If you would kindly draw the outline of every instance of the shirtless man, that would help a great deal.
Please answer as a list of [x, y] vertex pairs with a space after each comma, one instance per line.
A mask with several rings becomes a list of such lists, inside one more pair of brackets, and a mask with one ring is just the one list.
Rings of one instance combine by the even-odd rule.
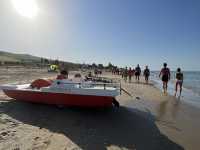
[[167, 67], [167, 63], [164, 63], [163, 66], [164, 66], [161, 70], [159, 75], [159, 79], [161, 77], [163, 84], [163, 89], [165, 95], [167, 93], [168, 83], [168, 82], [170, 79], [171, 74], [170, 73], [170, 69]]

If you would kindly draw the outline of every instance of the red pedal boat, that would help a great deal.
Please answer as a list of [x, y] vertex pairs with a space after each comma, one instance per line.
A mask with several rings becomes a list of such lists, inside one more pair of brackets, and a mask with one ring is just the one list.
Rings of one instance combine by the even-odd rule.
[[52, 82], [47, 81], [47, 80], [40, 79], [35, 81], [31, 84], [17, 85], [6, 85], [0, 86], [0, 87], [7, 96], [16, 100], [19, 101], [31, 102], [36, 103], [53, 104], [61, 106], [69, 106], [92, 107], [110, 107], [114, 105], [115, 106], [119, 107], [119, 103], [116, 101], [115, 97], [119, 95], [120, 91], [120, 84], [118, 83], [105, 83], [83, 82], [75, 82], [68, 80], [56, 80]]

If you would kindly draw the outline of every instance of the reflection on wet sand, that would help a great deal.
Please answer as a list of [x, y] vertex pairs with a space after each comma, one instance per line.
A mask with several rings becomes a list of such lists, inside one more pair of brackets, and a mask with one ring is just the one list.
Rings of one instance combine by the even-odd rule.
[[174, 99], [165, 100], [160, 102], [157, 107], [157, 117], [158, 119], [162, 119], [169, 118], [176, 119], [176, 118], [178, 114], [181, 110], [180, 106], [181, 104], [180, 98], [172, 98]]
[[172, 112], [171, 110], [172, 114], [172, 118], [175, 119], [176, 119], [177, 116], [180, 111], [181, 107], [180, 109], [180, 105], [181, 103], [179, 98], [174, 100], [174, 104], [172, 104]]
[[177, 118], [181, 109], [180, 106], [180, 100], [173, 98], [175, 99], [169, 100], [165, 100], [161, 102], [160, 103], [157, 108], [157, 116], [156, 120], [158, 121], [160, 125], [167, 127], [171, 129], [173, 129], [180, 132], [182, 130], [176, 126], [175, 121]]
[[160, 119], [161, 119], [166, 115], [167, 111], [166, 113], [168, 102], [170, 101], [166, 100], [159, 103], [161, 104], [158, 105], [157, 112], [157, 118]]

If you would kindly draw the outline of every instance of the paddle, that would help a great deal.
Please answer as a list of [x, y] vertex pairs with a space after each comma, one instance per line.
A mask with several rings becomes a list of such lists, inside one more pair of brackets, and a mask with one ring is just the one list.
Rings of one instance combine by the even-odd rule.
[[129, 93], [129, 92], [122, 88], [120, 90], [122, 91], [132, 98], [134, 97]]
[[[120, 91], [122, 91], [126, 93], [126, 94], [132, 98], [134, 98], [129, 92], [122, 88], [120, 88]], [[138, 100], [140, 100], [140, 97], [134, 97]]]

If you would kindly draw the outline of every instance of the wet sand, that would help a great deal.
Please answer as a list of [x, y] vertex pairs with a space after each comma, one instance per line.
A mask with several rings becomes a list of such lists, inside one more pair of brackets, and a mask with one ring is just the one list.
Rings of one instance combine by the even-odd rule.
[[[124, 93], [117, 98], [121, 105], [119, 109], [115, 108], [105, 109], [91, 109], [69, 108], [64, 108], [60, 109], [54, 106], [26, 103], [19, 102], [11, 100], [1, 93], [0, 96], [0, 150], [15, 149], [25, 150], [29, 149], [42, 150], [76, 150], [80, 149], [89, 150], [101, 150], [106, 149], [113, 150], [126, 149], [135, 150], [133, 149], [142, 150], [198, 150], [200, 146], [198, 140], [200, 137], [199, 128], [200, 122], [199, 120], [200, 110], [174, 98], [171, 96], [165, 96], [156, 88], [152, 84], [148, 85], [144, 84], [143, 81], [139, 84], [134, 81], [131, 83], [126, 83], [122, 82], [122, 87], [132, 94], [132, 98]], [[21, 77], [16, 68], [15, 72], [12, 68], [13, 75], [5, 71], [4, 70], [2, 76], [2, 71], [0, 68], [0, 83], [5, 83], [9, 81], [16, 82], [20, 82], [24, 83], [39, 77], [54, 77], [56, 74], [48, 74], [45, 70], [31, 69], [21, 70]], [[110, 74], [104, 75], [111, 78], [115, 78], [117, 77]], [[9, 79], [5, 79], [7, 75], [9, 75]]]

